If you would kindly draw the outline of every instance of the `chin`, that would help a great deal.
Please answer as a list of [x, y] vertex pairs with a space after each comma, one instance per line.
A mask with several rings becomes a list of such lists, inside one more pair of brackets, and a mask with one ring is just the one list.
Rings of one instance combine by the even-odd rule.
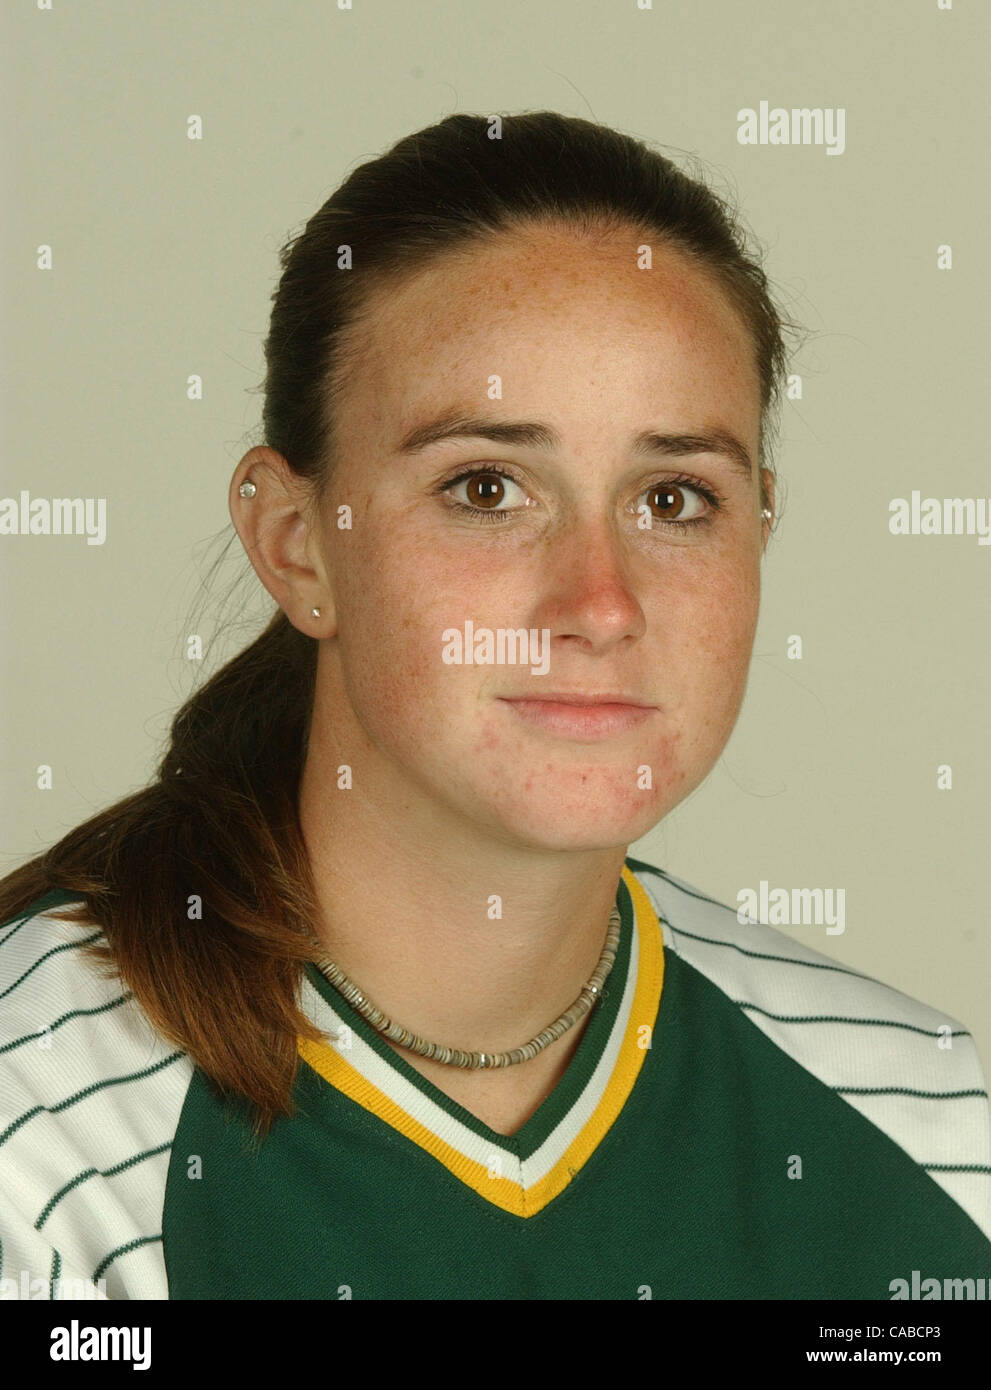
[[569, 802], [566, 796], [545, 804], [523, 803], [514, 814], [505, 807], [499, 807], [499, 820], [515, 843], [553, 851], [594, 851], [624, 847], [645, 835], [666, 814], [667, 808], [652, 794], [644, 792], [636, 803], [619, 804], [614, 800], [588, 800]]

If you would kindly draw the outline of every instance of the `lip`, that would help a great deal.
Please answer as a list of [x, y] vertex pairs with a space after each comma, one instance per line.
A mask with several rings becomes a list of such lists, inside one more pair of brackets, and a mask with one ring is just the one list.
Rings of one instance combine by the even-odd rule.
[[594, 706], [604, 704], [612, 704], [646, 709], [655, 708], [631, 694], [615, 692], [597, 693], [573, 691], [552, 691], [516, 696], [498, 697], [511, 703], [522, 702], [532, 703], [547, 702], [585, 706]]
[[631, 695], [606, 693], [550, 692], [528, 697], [499, 697], [500, 702], [510, 707], [516, 715], [529, 723], [568, 737], [583, 740], [607, 738], [639, 726], [657, 712], [657, 707], [645, 705]]

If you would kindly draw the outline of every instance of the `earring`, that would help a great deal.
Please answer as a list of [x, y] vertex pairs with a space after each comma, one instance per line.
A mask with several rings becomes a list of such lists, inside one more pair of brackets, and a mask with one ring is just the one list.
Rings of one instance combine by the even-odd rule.
[[764, 508], [762, 511], [762, 516], [766, 519], [770, 519], [772, 515], [771, 509]]
[[320, 609], [315, 607], [311, 609], [312, 616], [318, 619], [321, 615]]
[[240, 485], [239, 490], [240, 497], [249, 499], [255, 497], [257, 490], [256, 485], [251, 480], [247, 480]]

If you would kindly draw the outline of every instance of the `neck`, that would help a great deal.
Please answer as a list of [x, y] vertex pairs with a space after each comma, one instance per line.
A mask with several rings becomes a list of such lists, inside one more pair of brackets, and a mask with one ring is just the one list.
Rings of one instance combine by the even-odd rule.
[[[524, 1044], [572, 1004], [600, 961], [626, 848], [586, 851], [548, 851], [514, 844], [426, 796], [349, 725], [343, 735], [335, 712], [333, 729], [315, 713], [299, 794], [300, 822], [310, 862], [318, 908], [314, 931], [329, 958], [393, 1021], [428, 1040], [467, 1050], [501, 1052]], [[338, 790], [337, 769], [344, 762], [353, 768], [353, 788]]]

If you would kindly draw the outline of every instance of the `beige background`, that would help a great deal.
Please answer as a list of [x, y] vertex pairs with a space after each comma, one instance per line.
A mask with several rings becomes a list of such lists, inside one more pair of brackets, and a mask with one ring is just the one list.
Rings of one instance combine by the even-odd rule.
[[[2, 495], [107, 497], [110, 534], [101, 548], [76, 537], [0, 537], [4, 589], [2, 709], [3, 873], [150, 777], [172, 715], [203, 670], [184, 658], [186, 636], [248, 615], [218, 643], [208, 669], [244, 643], [269, 604], [236, 540], [195, 620], [190, 617], [207, 567], [229, 537], [228, 477], [244, 449], [258, 440], [262, 347], [280, 247], [358, 162], [454, 110], [487, 113], [549, 108], [589, 117], [702, 158], [768, 249], [768, 268], [785, 306], [816, 333], [792, 367], [804, 376], [804, 399], [785, 403], [778, 462], [787, 504], [765, 562], [765, 591], [748, 693], [734, 736], [706, 783], [633, 850], [727, 903], [748, 885], [846, 888], [846, 934], [795, 925], [793, 936], [966, 1022], [991, 1072], [987, 905], [991, 548], [968, 536], [890, 537], [888, 501], [912, 493], [977, 497], [991, 493], [985, 437], [989, 315], [986, 69], [991, 7], [968, 0], [941, 11], [936, 0], [672, 1], [639, 11], [634, 0], [486, 3], [355, 0], [353, 9], [283, 0], [76, 4], [55, 0], [51, 10], [5, 6], [2, 445]], [[846, 152], [829, 157], [822, 146], [740, 147], [736, 111], [760, 103], [846, 108]], [[204, 400], [186, 400], [188, 374], [203, 374]], [[953, 791], [936, 790], [936, 766], [953, 766]], [[38, 245], [53, 246], [54, 270], [35, 269]], [[35, 788], [40, 763], [54, 767], [54, 790]], [[786, 659], [788, 635], [804, 638], [804, 660]], [[936, 269], [939, 244], [952, 245], [953, 270]], [[186, 138], [189, 114], [203, 117], [204, 139]]]

